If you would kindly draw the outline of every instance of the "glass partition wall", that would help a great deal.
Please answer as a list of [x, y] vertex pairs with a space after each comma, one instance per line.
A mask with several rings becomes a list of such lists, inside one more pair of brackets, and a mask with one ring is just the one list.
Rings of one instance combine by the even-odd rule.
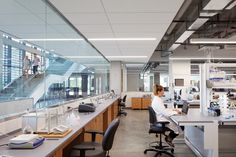
[[[26, 99], [30, 99], [32, 103], [27, 106], [28, 109], [42, 108], [60, 104], [66, 101], [101, 94], [109, 91], [109, 63], [105, 57], [73, 26], [47, 1], [43, 0], [1, 0], [0, 11], [0, 59], [0, 105], [6, 102], [13, 101], [19, 108], [16, 110], [12, 110], [12, 113], [18, 113], [26, 110], [26, 107], [19, 107], [22, 104], [17, 104], [17, 100]], [[4, 113], [0, 116], [5, 116], [9, 112]], [[6, 109], [9, 107], [5, 105]]]

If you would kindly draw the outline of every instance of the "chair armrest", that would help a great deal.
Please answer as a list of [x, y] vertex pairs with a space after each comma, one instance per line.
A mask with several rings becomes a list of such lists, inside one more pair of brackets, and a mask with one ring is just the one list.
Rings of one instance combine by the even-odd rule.
[[85, 157], [85, 154], [87, 150], [95, 150], [95, 147], [81, 144], [77, 145], [76, 145], [71, 148], [74, 150], [79, 150], [80, 152], [80, 157]]
[[92, 142], [95, 142], [96, 138], [96, 136], [97, 134], [104, 135], [104, 133], [100, 131], [94, 130], [87, 130], [89, 131], [85, 131], [85, 133], [88, 133], [92, 135], [92, 140], [91, 138]]
[[167, 121], [157, 121], [159, 122], [155, 122], [154, 125], [162, 125], [162, 127], [163, 127], [171, 122]]

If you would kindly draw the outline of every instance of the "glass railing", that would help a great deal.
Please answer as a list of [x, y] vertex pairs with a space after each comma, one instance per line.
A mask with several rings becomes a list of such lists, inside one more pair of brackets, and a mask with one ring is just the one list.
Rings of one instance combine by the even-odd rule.
[[[22, 1], [9, 0], [1, 1], [0, 10], [0, 20], [2, 23], [0, 27], [0, 103], [22, 99], [31, 100], [32, 104], [27, 105], [27, 108], [42, 108], [52, 106], [52, 105], [80, 98], [101, 94], [109, 91], [109, 68], [110, 64], [104, 56], [80, 33], [78, 29], [71, 24], [58, 10], [47, 1], [31, 0], [20, 0]], [[19, 110], [12, 110], [12, 113], [6, 111], [4, 115], [13, 114]], [[21, 104], [14, 103], [16, 106]]]

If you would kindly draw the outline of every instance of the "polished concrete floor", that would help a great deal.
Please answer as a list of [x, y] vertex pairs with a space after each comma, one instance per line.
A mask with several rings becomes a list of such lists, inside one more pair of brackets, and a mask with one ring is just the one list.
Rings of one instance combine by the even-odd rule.
[[[110, 153], [111, 157], [154, 157], [156, 153], [152, 152], [148, 152], [146, 155], [142, 152], [147, 148], [148, 148], [149, 143], [156, 140], [156, 138], [154, 134], [148, 134], [149, 125], [148, 120], [148, 111], [146, 110], [132, 110], [128, 109], [126, 110], [128, 114], [127, 116], [122, 116], [120, 125], [116, 134], [114, 143], [112, 149]], [[182, 137], [179, 137], [174, 141], [175, 145], [175, 151], [174, 156], [177, 157], [196, 157], [196, 156], [184, 142]], [[164, 157], [167, 155], [162, 155], [162, 157]]]

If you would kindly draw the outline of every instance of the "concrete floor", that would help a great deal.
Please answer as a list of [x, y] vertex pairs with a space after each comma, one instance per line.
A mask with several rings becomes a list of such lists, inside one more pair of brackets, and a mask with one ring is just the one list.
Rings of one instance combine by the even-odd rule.
[[[111, 157], [154, 157], [155, 153], [153, 152], [148, 152], [146, 155], [142, 152], [147, 148], [148, 148], [149, 143], [156, 140], [156, 138], [154, 134], [148, 134], [149, 124], [148, 120], [149, 116], [147, 110], [132, 110], [128, 109], [126, 110], [128, 114], [126, 117], [124, 116], [121, 117], [121, 122], [117, 132], [115, 136], [115, 138], [112, 149], [110, 152]], [[175, 151], [174, 156], [177, 157], [196, 157], [196, 156], [184, 142], [183, 137], [179, 137], [174, 141], [175, 145]], [[167, 155], [162, 155], [162, 157], [164, 157]]]

